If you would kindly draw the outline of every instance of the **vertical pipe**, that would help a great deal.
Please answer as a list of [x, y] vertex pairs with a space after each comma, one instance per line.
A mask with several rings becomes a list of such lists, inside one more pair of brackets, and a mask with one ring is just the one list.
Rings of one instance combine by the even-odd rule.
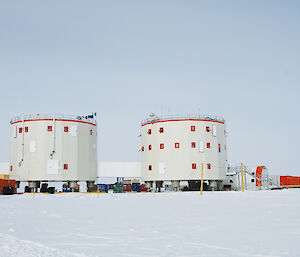
[[56, 149], [56, 126], [55, 119], [55, 115], [53, 112], [53, 143], [52, 158], [54, 154]]
[[241, 162], [241, 174], [242, 188], [242, 192], [244, 192], [244, 178], [243, 169], [243, 165]]
[[237, 178], [236, 180], [238, 185], [238, 190], [241, 190], [240, 175], [240, 174], [238, 170], [239, 169], [236, 170]]
[[202, 169], [201, 174], [201, 182], [200, 193], [202, 197], [203, 187], [203, 162], [202, 164], [202, 168], [201, 171]]
[[270, 185], [270, 180], [269, 182], [270, 179], [267, 171], [267, 188], [269, 191], [270, 187], [269, 189]]
[[244, 167], [244, 171], [245, 169], [244, 176], [245, 190], [247, 191], [248, 190], [247, 187], [247, 169], [245, 165]]
[[24, 156], [24, 114], [22, 114], [22, 145], [21, 160], [19, 164], [20, 164], [20, 167], [22, 162], [23, 162]]

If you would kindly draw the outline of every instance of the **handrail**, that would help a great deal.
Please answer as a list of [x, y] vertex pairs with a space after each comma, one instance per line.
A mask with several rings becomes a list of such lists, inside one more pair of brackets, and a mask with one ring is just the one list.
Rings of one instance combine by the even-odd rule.
[[55, 120], [68, 120], [79, 121], [88, 122], [96, 125], [97, 123], [93, 115], [85, 115], [79, 116], [63, 114], [27, 114], [25, 115], [13, 117], [10, 121], [10, 123], [12, 123], [24, 120], [41, 120], [46, 119], [53, 120], [55, 116]]
[[[259, 181], [260, 182], [266, 182], [271, 183], [271, 186], [281, 187], [282, 186], [281, 183], [279, 182], [280, 184], [281, 185], [279, 185], [272, 180], [273, 179], [269, 177], [265, 178], [259, 178], [255, 176], [257, 175], [253, 175], [251, 171], [250, 173], [248, 166], [247, 168], [246, 166], [244, 172], [251, 176], [253, 178]], [[234, 172], [226, 173], [226, 176], [233, 176], [241, 173], [240, 167], [237, 166], [236, 168], [235, 166], [230, 168], [234, 170]]]
[[217, 121], [225, 123], [225, 119], [221, 117], [213, 115], [201, 114], [177, 114], [175, 115], [160, 115], [158, 116], [154, 115], [151, 117], [146, 119], [141, 122], [141, 125], [145, 125], [145, 124], [159, 121], [170, 120], [184, 120], [195, 119], [211, 121]]

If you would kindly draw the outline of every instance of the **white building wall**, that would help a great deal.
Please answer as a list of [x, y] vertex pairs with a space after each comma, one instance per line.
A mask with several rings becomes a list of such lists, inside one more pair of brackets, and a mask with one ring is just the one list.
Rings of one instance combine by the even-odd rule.
[[[141, 178], [141, 162], [98, 162], [98, 166], [97, 177], [100, 178], [116, 178], [120, 177], [125, 178]], [[11, 172], [9, 172], [9, 163], [7, 162], [2, 162], [4, 163], [0, 163], [0, 174], [10, 174], [11, 176]]]
[[89, 181], [94, 181], [97, 176], [97, 127], [95, 123], [73, 119], [55, 119], [55, 121], [48, 119], [25, 119], [25, 121], [17, 121], [11, 123], [11, 127], [10, 170], [11, 178], [20, 181], [78, 181], [82, 180]]
[[[142, 177], [144, 181], [158, 181], [181, 180], [201, 180], [201, 164], [204, 163], [204, 180], [223, 180], [226, 176], [227, 157], [226, 148], [226, 134], [224, 122], [208, 120], [186, 120], [162, 120], [145, 124], [141, 126], [142, 149]], [[196, 169], [191, 168], [194, 162], [196, 165]], [[179, 143], [179, 148], [174, 147], [176, 143]], [[195, 148], [192, 148], [192, 142], [195, 142]], [[191, 131], [192, 126], [195, 126], [195, 131]], [[164, 149], [161, 149], [160, 144], [164, 144]], [[209, 132], [206, 131], [206, 127], [209, 127]], [[163, 133], [160, 132], [160, 128], [163, 128]], [[211, 148], [206, 147], [208, 142]], [[211, 169], [208, 169], [208, 164], [210, 164]], [[148, 170], [151, 164], [152, 170]], [[151, 129], [151, 134], [147, 133]], [[151, 144], [151, 150], [148, 149]]]

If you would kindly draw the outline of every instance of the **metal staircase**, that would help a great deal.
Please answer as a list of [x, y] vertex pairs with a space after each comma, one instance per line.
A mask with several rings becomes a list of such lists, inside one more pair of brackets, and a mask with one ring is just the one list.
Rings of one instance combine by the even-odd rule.
[[[276, 188], [281, 188], [280, 182], [279, 181], [279, 185], [277, 181], [271, 180], [273, 179], [269, 177], [268, 173], [262, 174], [262, 178], [257, 177], [255, 172], [254, 174], [252, 173], [250, 169], [246, 166], [243, 167], [244, 177], [244, 183], [246, 191], [247, 189], [247, 178], [245, 177], [249, 176], [257, 181], [261, 182], [261, 185], [257, 188], [268, 190]], [[230, 176], [236, 176], [237, 178], [238, 187], [241, 189], [241, 187], [240, 183], [242, 170], [241, 171], [241, 166], [233, 166], [235, 167], [230, 167], [230, 172], [225, 175]]]

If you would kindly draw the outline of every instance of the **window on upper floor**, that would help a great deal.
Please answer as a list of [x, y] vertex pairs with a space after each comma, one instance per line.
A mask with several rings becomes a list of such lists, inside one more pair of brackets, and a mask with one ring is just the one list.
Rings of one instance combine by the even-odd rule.
[[196, 148], [196, 143], [195, 142], [191, 142], [191, 148]]
[[160, 144], [160, 149], [164, 149], [164, 144]]
[[191, 126], [191, 131], [194, 132], [195, 130], [195, 126]]
[[206, 132], [210, 132], [211, 130], [209, 126], [206, 126]]
[[164, 132], [164, 128], [162, 127], [160, 127], [159, 132], [162, 133]]
[[196, 165], [197, 167], [196, 163], [192, 163], [192, 169], [196, 169]]
[[180, 146], [178, 142], [175, 143], [175, 148], [179, 148], [179, 146]]
[[207, 164], [207, 169], [211, 169], [211, 164]]
[[207, 148], [210, 148], [210, 144], [211, 143], [207, 142]]

